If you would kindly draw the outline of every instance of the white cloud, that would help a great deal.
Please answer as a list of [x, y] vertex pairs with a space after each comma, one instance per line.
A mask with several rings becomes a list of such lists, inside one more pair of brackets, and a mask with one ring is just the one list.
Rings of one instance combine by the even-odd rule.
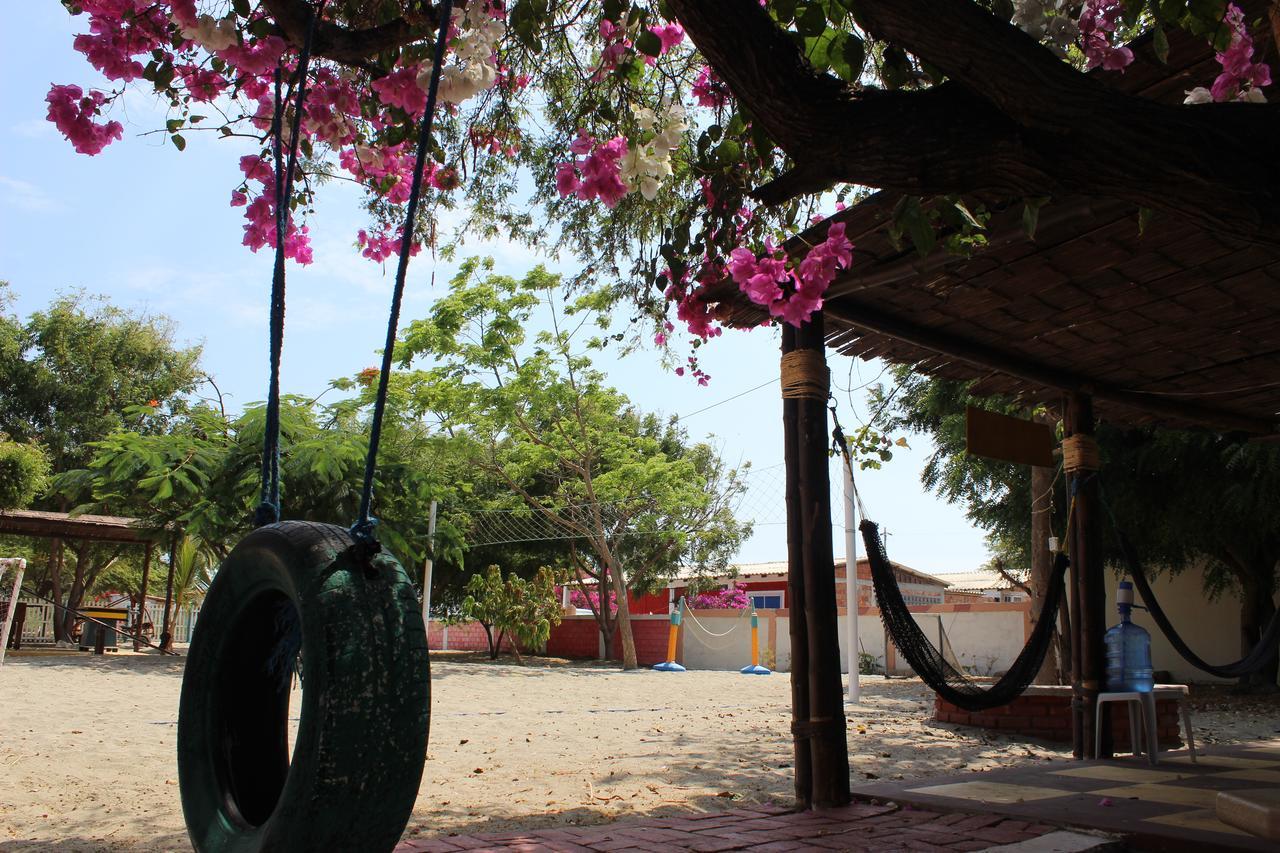
[[7, 206], [31, 212], [47, 212], [57, 210], [60, 206], [54, 199], [38, 186], [28, 182], [0, 175], [0, 199]]

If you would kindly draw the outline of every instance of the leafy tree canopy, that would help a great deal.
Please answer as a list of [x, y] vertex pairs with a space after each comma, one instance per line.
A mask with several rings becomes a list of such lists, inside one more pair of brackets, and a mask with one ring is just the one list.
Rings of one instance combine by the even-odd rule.
[[[963, 251], [981, 244], [984, 199], [1026, 199], [1030, 210], [1066, 191], [1121, 199], [1271, 241], [1277, 238], [1277, 165], [1257, 142], [1280, 134], [1276, 110], [1258, 104], [1272, 76], [1254, 42], [1266, 30], [1262, 3], [1209, 0], [641, 0], [470, 0], [455, 5], [440, 90], [443, 106], [431, 146], [429, 206], [465, 206], [465, 229], [565, 249], [583, 260], [582, 282], [602, 282], [634, 300], [662, 339], [668, 312], [687, 325], [695, 346], [717, 333], [704, 288], [727, 277], [781, 322], [803, 323], [838, 270], [854, 261], [841, 223], [801, 258], [778, 254], [773, 245], [831, 205], [875, 187], [906, 194], [888, 226], [926, 252], [942, 230]], [[180, 150], [190, 134], [207, 132], [262, 144], [239, 162], [245, 179], [231, 188], [231, 203], [246, 210], [245, 243], [255, 250], [275, 243], [274, 159], [269, 154], [273, 73], [283, 66], [289, 99], [301, 83], [292, 79], [314, 6], [304, 0], [64, 0], [70, 12], [89, 18], [74, 45], [115, 87], [100, 91], [59, 83], [48, 92], [49, 118], [81, 153], [94, 154], [124, 133], [110, 115], [125, 86], [152, 90], [172, 108], [163, 131]], [[366, 188], [371, 224], [354, 236], [361, 254], [380, 262], [398, 250], [413, 157], [413, 123], [424, 111], [441, 6], [413, 0], [326, 2], [315, 25], [298, 141], [302, 157], [285, 230], [286, 254], [309, 263], [307, 219], [323, 184], [337, 175]], [[1125, 41], [1149, 32], [1148, 63], [1208, 42], [1222, 68], [1194, 81], [1186, 105], [1161, 104], [1111, 85], [1136, 58]], [[410, 239], [423, 243], [437, 238], [429, 215]]]

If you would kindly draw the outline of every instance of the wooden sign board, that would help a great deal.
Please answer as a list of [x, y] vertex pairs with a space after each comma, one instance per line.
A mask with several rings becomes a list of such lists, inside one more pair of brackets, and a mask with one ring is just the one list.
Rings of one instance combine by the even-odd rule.
[[1054, 444], [1053, 430], [1047, 425], [968, 406], [966, 412], [966, 451], [971, 454], [1013, 463], [1053, 468], [1056, 464], [1053, 454]]

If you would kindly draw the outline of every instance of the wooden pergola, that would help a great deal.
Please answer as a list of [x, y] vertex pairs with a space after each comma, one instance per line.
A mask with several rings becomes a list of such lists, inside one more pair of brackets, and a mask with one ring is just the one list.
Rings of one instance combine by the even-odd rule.
[[[785, 248], [797, 259], [825, 237], [829, 224], [842, 221], [855, 247], [853, 263], [830, 285], [823, 308], [802, 328], [783, 327], [784, 398], [787, 366], [800, 351], [811, 364], [824, 362], [827, 345], [846, 355], [880, 359], [937, 377], [972, 382], [974, 393], [1007, 395], [1062, 410], [1066, 435], [1091, 435], [1097, 418], [1119, 423], [1200, 427], [1259, 438], [1280, 436], [1280, 244], [1210, 228], [1163, 213], [1147, 222], [1135, 205], [1107, 198], [1063, 195], [1042, 206], [1033, 239], [1026, 234], [1022, 199], [986, 199], [988, 244], [966, 258], [939, 247], [926, 256], [892, 242], [887, 231], [900, 196], [883, 191], [790, 239]], [[797, 797], [802, 805], [837, 805], [849, 799], [830, 531], [826, 450], [829, 444], [824, 391], [784, 401], [793, 660], [792, 675]], [[1080, 469], [1069, 474], [1074, 495], [1071, 588], [1076, 757], [1092, 757], [1093, 706], [1104, 679], [1105, 598], [1097, 479]], [[1149, 37], [1131, 44], [1136, 60], [1122, 75], [1106, 74], [1104, 81], [1120, 91], [1167, 104], [1181, 104], [1185, 91], [1213, 79], [1219, 69], [1205, 41], [1173, 33], [1167, 65], [1158, 61]], [[727, 280], [709, 289], [706, 297], [723, 323], [740, 328], [760, 325], [769, 316]], [[1269, 31], [1259, 35], [1259, 55], [1276, 57]]]
[[[161, 651], [171, 651], [171, 618], [177, 536], [166, 530], [146, 526], [138, 518], [84, 514], [79, 515], [57, 512], [22, 510], [0, 511], [0, 534], [39, 538], [81, 540], [144, 545], [143, 573], [135, 611], [135, 625], [140, 629], [144, 619], [146, 595], [154, 547], [168, 536], [169, 544], [169, 561], [164, 612], [160, 640]], [[140, 637], [134, 636], [134, 651], [141, 649]]]

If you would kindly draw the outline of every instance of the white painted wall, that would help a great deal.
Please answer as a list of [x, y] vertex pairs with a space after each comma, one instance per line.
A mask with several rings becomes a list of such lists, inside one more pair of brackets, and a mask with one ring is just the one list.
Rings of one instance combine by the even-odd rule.
[[[719, 613], [712, 611], [698, 611], [693, 619], [687, 613], [681, 625], [680, 638], [684, 666], [689, 670], [738, 670], [751, 664], [751, 636], [749, 612], [744, 615]], [[767, 630], [762, 625], [761, 636], [761, 651], [767, 646]], [[712, 634], [727, 634], [724, 636], [712, 636]]]
[[941, 619], [942, 626], [957, 658], [963, 667], [977, 675], [997, 675], [1006, 672], [1025, 646], [1025, 618], [1022, 610], [1001, 611], [941, 613], [925, 621], [926, 614], [915, 614], [917, 622], [936, 645], [937, 619]]
[[[1239, 639], [1240, 600], [1229, 590], [1210, 602], [1202, 587], [1202, 572], [1194, 567], [1173, 576], [1163, 573], [1151, 582], [1153, 591], [1173, 626], [1196, 654], [1211, 664], [1231, 663], [1242, 656]], [[1155, 670], [1168, 670], [1176, 683], [1229, 681], [1205, 673], [1186, 663], [1167, 640], [1152, 618], [1145, 611], [1134, 610], [1132, 621], [1146, 629], [1152, 635], [1152, 659]], [[1120, 578], [1108, 572], [1106, 624], [1109, 628], [1120, 620], [1115, 605], [1115, 594]], [[1142, 604], [1141, 597], [1135, 590], [1135, 603]]]

